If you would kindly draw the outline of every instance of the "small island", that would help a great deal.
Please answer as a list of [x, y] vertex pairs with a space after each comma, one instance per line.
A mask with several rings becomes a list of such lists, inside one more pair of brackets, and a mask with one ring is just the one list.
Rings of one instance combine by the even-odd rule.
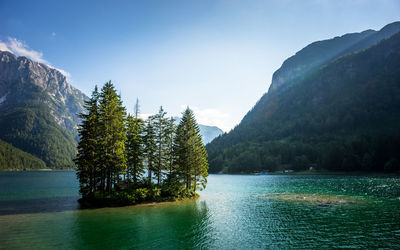
[[145, 120], [141, 119], [139, 113], [139, 103], [137, 99], [133, 115], [128, 114], [111, 81], [105, 84], [99, 92], [96, 86], [90, 99], [85, 102], [86, 113], [80, 115], [82, 122], [78, 130], [80, 137], [77, 156], [75, 160], [82, 198], [78, 200], [83, 207], [121, 206], [152, 202], [172, 201], [198, 197], [197, 190], [205, 188], [207, 182], [208, 170], [207, 153], [202, 141], [199, 128], [192, 111], [188, 106], [183, 113], [180, 123], [176, 126], [173, 118], [166, 117], [166, 113], [161, 106], [159, 112]]

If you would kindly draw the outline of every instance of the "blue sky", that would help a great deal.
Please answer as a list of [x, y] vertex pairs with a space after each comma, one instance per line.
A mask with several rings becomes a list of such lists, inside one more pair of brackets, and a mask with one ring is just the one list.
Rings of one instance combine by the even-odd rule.
[[352, 32], [357, 32], [368, 29], [379, 29], [391, 22], [400, 20], [400, 0], [306, 0], [302, 1], [288, 0], [265, 1], [251, 0], [196, 0], [174, 1], [170, 0], [112, 1], [76, 1], [70, 0], [34, 1], [0, 0], [0, 49], [6, 47], [18, 54], [25, 55], [66, 72], [72, 84], [90, 96], [95, 84], [101, 85], [111, 79], [121, 94], [128, 111], [132, 112], [136, 97], [140, 100], [142, 114], [155, 113], [161, 104], [169, 115], [178, 115], [187, 104], [194, 110], [199, 123], [216, 125], [227, 131], [235, 126], [268, 89], [274, 71], [278, 69], [284, 60], [313, 41], [326, 39]]

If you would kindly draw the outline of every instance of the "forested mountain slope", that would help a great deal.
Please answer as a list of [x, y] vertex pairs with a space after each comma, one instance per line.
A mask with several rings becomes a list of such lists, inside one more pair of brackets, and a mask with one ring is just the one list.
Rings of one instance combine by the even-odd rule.
[[65, 77], [57, 70], [40, 63], [35, 62], [25, 57], [17, 57], [11, 53], [0, 51], [0, 139], [1, 139], [22, 150], [36, 156], [42, 160], [51, 168], [69, 168], [74, 166], [72, 160], [76, 152], [76, 146], [77, 134], [76, 130], [79, 119], [77, 114], [83, 111], [83, 100], [87, 97], [67, 82]]
[[0, 170], [13, 170], [36, 169], [42, 169], [46, 168], [46, 164], [38, 158], [21, 150], [16, 148], [9, 144], [1, 140], [0, 141]]
[[260, 110], [269, 100], [282, 94], [287, 90], [294, 86], [301, 83], [305, 79], [317, 71], [322, 67], [331, 61], [347, 54], [368, 48], [384, 39], [388, 38], [400, 31], [400, 22], [395, 22], [385, 26], [380, 31], [368, 30], [358, 33], [352, 33], [326, 40], [314, 42], [304, 48], [291, 57], [284, 61], [282, 65], [278, 70], [274, 72], [269, 90], [246, 115], [241, 122], [245, 122], [252, 119], [253, 116], [257, 116]]
[[[345, 55], [341, 55], [300, 77], [297, 83], [276, 94], [271, 89], [257, 104], [233, 131], [217, 138], [207, 146], [211, 172], [247, 172], [283, 169], [306, 169], [310, 167], [334, 170], [392, 170], [399, 167], [400, 151], [400, 73], [400, 34], [398, 33], [366, 49], [367, 43], [364, 39], [363, 46], [352, 46], [361, 50]], [[387, 37], [398, 28], [399, 23], [394, 23], [375, 33], [368, 36], [370, 43], [377, 41], [370, 36]], [[302, 64], [300, 58], [297, 63]]]

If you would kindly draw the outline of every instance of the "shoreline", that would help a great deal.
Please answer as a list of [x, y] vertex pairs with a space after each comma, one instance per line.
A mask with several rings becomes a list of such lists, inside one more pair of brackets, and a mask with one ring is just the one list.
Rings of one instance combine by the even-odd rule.
[[[312, 170], [314, 171], [307, 170], [302, 171], [298, 171], [283, 173], [272, 172], [252, 173], [209, 173], [215, 175], [255, 175], [253, 176], [262, 175], [318, 175], [337, 175], [360, 176], [369, 176], [373, 175], [390, 176], [400, 176], [400, 172], [379, 172], [357, 171], [347, 171], [349, 172], [343, 171], [323, 171]], [[0, 170], [0, 172], [35, 172], [33, 171], [40, 172], [62, 172], [60, 171], [69, 172], [77, 171], [74, 169], [29, 169], [25, 170], [17, 169], [7, 169], [5, 170]]]
[[24, 169], [26, 170], [22, 169], [4, 169], [0, 170], [0, 172], [30, 172], [34, 171], [41, 172], [60, 171], [77, 171], [74, 169], [53, 169], [47, 168], [49, 169]]
[[91, 200], [93, 201], [83, 199], [82, 197], [76, 201], [80, 204], [80, 209], [90, 209], [107, 208], [128, 207], [150, 207], [169, 204], [189, 201], [193, 200], [197, 200], [200, 196], [199, 194], [194, 195], [196, 196], [175, 199], [171, 199], [165, 198], [165, 200], [155, 201], [157, 200], [151, 201], [145, 201], [132, 204], [124, 203], [115, 203], [111, 201], [105, 202], [101, 199], [95, 200]]
[[378, 175], [389, 176], [399, 176], [400, 174], [400, 173], [392, 172], [393, 173], [387, 172], [373, 172], [353, 171], [346, 172], [344, 171], [313, 171], [305, 170], [307, 171], [302, 171], [287, 173], [269, 173], [265, 175], [339, 175], [358, 176], [369, 176], [373, 175], [374, 176]]
[[351, 171], [347, 172], [343, 171], [313, 171], [305, 170], [303, 171], [298, 171], [283, 173], [272, 172], [252, 173], [211, 173], [209, 174], [222, 175], [247, 175], [258, 176], [279, 175], [341, 175], [346, 176], [344, 175], [351, 176], [400, 176], [400, 172], [379, 172], [355, 171]]
[[146, 202], [130, 205], [123, 205], [118, 207], [150, 207], [166, 205], [179, 203], [181, 202], [185, 202], [199, 199], [200, 195], [198, 195], [198, 196], [190, 198], [186, 198], [169, 201], [162, 201], [156, 202], [158, 201], [152, 201]]

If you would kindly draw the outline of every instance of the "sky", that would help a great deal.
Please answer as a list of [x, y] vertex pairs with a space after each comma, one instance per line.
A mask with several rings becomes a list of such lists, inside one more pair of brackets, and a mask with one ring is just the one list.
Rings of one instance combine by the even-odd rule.
[[96, 84], [100, 87], [111, 79], [121, 96], [128, 112], [132, 112], [138, 97], [143, 115], [156, 113], [161, 105], [170, 116], [177, 116], [188, 106], [194, 110], [198, 123], [217, 126], [227, 132], [239, 123], [244, 116], [268, 90], [273, 74], [285, 60], [310, 43], [319, 40], [328, 39], [348, 33], [372, 29], [378, 30], [388, 23], [400, 20], [400, 0], [394, 0], [241, 0], [157, 0], [124, 1], [120, 0], [86, 0], [82, 1], [66, 0], [32, 1], [0, 0], [0, 50], [8, 50], [61, 70], [72, 85], [90, 96]]

